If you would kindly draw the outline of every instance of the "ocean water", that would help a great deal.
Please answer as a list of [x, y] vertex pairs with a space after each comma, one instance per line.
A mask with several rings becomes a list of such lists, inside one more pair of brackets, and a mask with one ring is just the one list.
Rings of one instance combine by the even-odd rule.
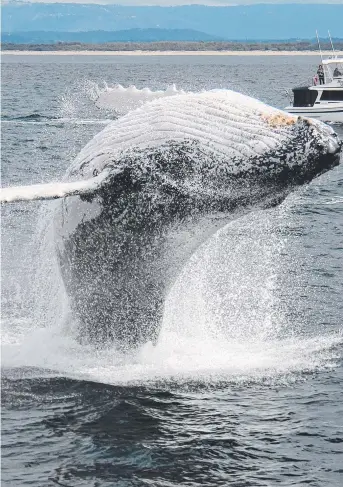
[[[24, 203], [2, 206], [2, 486], [157, 486], [341, 486], [343, 482], [343, 346], [343, 164], [288, 197], [283, 204], [270, 210], [253, 212], [229, 224], [204, 245], [189, 262], [167, 298], [162, 329], [157, 346], [147, 344], [132, 355], [123, 355], [112, 346], [103, 351], [79, 344], [75, 338], [68, 303], [55, 260], [49, 209], [53, 203]], [[94, 94], [104, 83], [163, 90], [173, 83], [187, 91], [217, 88], [232, 88], [281, 108], [288, 104], [286, 90], [295, 85], [306, 83], [316, 70], [317, 57], [195, 57], [4, 56], [2, 68], [2, 185], [26, 184], [59, 180], [77, 152], [116, 115], [94, 107]], [[343, 138], [343, 126], [336, 125], [335, 130]]]

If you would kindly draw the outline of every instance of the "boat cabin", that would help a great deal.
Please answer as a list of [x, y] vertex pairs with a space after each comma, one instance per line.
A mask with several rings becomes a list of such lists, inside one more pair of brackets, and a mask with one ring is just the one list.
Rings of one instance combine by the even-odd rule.
[[324, 80], [325, 84], [328, 83], [336, 82], [343, 87], [343, 60], [336, 58], [332, 58], [330, 59], [326, 59], [322, 61], [323, 68], [324, 74]]
[[326, 88], [322, 85], [315, 88], [313, 87], [298, 87], [293, 89], [294, 98], [293, 107], [312, 107], [316, 104], [324, 103], [328, 103], [343, 102], [343, 88], [339, 89]]
[[343, 123], [343, 57], [338, 57], [333, 51], [333, 56], [327, 59], [323, 59], [321, 54], [321, 62], [317, 70], [316, 76], [314, 77], [309, 85], [293, 88], [293, 99], [288, 107], [284, 109], [290, 113], [317, 119], [326, 122]]
[[297, 87], [292, 90], [294, 96], [293, 107], [313, 107], [316, 105], [342, 104], [343, 100], [343, 59], [335, 57], [333, 58], [323, 60], [321, 64], [323, 68], [324, 76], [324, 84], [318, 84], [318, 80], [315, 79], [312, 86], [307, 86]]
[[293, 106], [296, 107], [309, 107], [313, 106], [317, 99], [318, 95], [318, 91], [316, 90], [312, 90], [308, 87], [297, 87], [292, 90], [294, 95], [294, 99]]

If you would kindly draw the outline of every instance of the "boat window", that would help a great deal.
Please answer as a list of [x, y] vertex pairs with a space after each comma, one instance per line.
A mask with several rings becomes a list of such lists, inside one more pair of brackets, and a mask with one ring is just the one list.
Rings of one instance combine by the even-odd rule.
[[324, 90], [321, 97], [321, 101], [343, 101], [343, 90]]
[[300, 87], [302, 88], [297, 88], [293, 89], [294, 97], [294, 101], [293, 106], [296, 107], [306, 107], [313, 106], [317, 98], [318, 92], [317, 90], [309, 90], [308, 87]]
[[335, 63], [332, 67], [333, 74], [333, 78], [343, 78], [343, 63]]
[[338, 62], [330, 61], [330, 63], [324, 65], [325, 76], [326, 82], [330, 82], [334, 80], [339, 80], [337, 81], [343, 80], [343, 64], [342, 62]]

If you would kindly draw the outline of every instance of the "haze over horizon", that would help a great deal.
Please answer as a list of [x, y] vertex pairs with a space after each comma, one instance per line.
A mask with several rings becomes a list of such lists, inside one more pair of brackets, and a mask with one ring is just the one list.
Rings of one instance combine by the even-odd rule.
[[261, 0], [4, 0], [2, 4], [15, 3], [25, 4], [34, 3], [65, 3], [94, 4], [105, 5], [140, 6], [158, 6], [165, 7], [172, 6], [195, 5], [202, 5], [223, 7], [226, 6], [242, 6], [247, 5], [270, 4], [276, 5], [287, 4], [322, 4], [320, 5], [330, 4], [343, 5], [343, 0]]
[[[242, 5], [231, 6], [223, 5], [229, 0], [214, 0], [223, 2], [222, 6], [202, 5], [176, 5], [172, 7], [164, 4], [172, 0], [158, 0], [159, 6], [147, 6], [142, 4], [149, 0], [134, 0], [141, 5], [124, 5], [122, 0], [115, 0], [116, 4], [97, 4], [93, 2], [98, 0], [89, 0], [86, 6], [83, 1], [56, 2], [56, 0], [44, 1], [12, 1], [2, 5], [2, 42], [9, 42], [56, 42], [68, 40], [79, 41], [83, 36], [70, 36], [54, 35], [54, 33], [72, 32], [76, 33], [89, 32], [105, 32], [132, 31], [132, 39], [130, 32], [120, 39], [124, 41], [169, 40], [195, 40], [199, 41], [220, 40], [268, 40], [313, 39], [317, 29], [321, 37], [326, 37], [329, 29], [334, 38], [343, 38], [343, 3], [324, 4], [317, 2], [308, 8], [308, 2], [313, 0], [300, 0], [296, 3], [281, 2], [264, 4], [258, 3], [254, 0], [240, 0]], [[111, 36], [98, 35], [84, 37], [94, 42], [112, 42]], [[254, 2], [247, 6], [242, 2]], [[213, 0], [202, 0], [208, 3]], [[162, 34], [157, 30], [165, 30]], [[32, 35], [24, 34], [32, 31]], [[140, 37], [139, 30], [143, 31]], [[180, 2], [186, 0], [174, 0]]]

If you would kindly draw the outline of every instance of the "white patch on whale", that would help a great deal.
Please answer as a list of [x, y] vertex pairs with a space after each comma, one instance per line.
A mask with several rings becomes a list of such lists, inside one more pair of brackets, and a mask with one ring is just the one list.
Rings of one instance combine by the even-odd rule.
[[1, 189], [1, 202], [11, 203], [17, 201], [24, 201], [45, 200], [56, 199], [79, 194], [84, 194], [88, 192], [95, 191], [108, 176], [108, 172], [104, 171], [98, 176], [89, 181], [84, 180], [66, 183], [50, 183], [24, 186], [4, 188]]

